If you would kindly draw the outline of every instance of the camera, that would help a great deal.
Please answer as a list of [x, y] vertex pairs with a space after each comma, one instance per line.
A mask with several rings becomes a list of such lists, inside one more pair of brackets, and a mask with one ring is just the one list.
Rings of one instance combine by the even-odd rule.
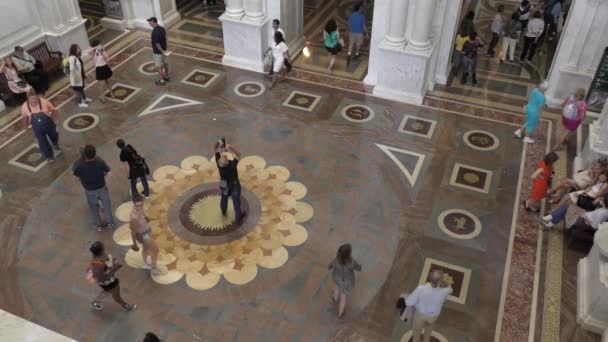
[[220, 141], [221, 143], [221, 147], [224, 148], [226, 147], [226, 141], [225, 137], [221, 137]]

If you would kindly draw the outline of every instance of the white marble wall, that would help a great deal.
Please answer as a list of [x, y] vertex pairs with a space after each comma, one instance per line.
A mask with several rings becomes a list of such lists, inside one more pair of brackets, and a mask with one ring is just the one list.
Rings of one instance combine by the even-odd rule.
[[244, 16], [232, 16], [226, 13], [221, 16], [225, 54], [222, 62], [227, 65], [259, 72], [264, 71], [263, 60], [263, 55], [269, 47], [273, 46], [272, 29], [272, 19], [278, 18], [287, 37], [287, 41], [292, 57], [304, 47], [305, 39], [303, 32], [303, 0], [265, 0], [263, 4], [264, 12], [264, 17], [253, 21]]
[[28, 48], [45, 40], [51, 49], [66, 52], [72, 43], [76, 43], [84, 47], [88, 46], [88, 40], [83, 20], [76, 0], [44, 0], [10, 1], [5, 0], [0, 2], [0, 51], [0, 57], [13, 51], [14, 45], [20, 45]]
[[112, 20], [104, 17], [102, 21], [105, 26], [117, 29], [134, 28], [150, 29], [147, 19], [151, 17], [156, 17], [161, 26], [168, 27], [179, 21], [181, 17], [177, 9], [175, 0], [121, 0], [121, 4], [123, 11], [124, 20]]
[[588, 89], [604, 49], [608, 44], [608, 19], [608, 0], [575, 0], [572, 5], [548, 76], [550, 86], [547, 92], [547, 102], [549, 106], [559, 107], [564, 98], [577, 88], [583, 88]]
[[[388, 31], [388, 19], [392, 10], [391, 0], [376, 0], [374, 8], [374, 21], [372, 25], [372, 35], [370, 45], [370, 57], [368, 73], [364, 82], [375, 86], [374, 91], [375, 95], [401, 101], [413, 103], [421, 103], [427, 91], [433, 89], [435, 83], [445, 84], [450, 70], [450, 64], [453, 42], [457, 28], [460, 9], [463, 0], [436, 0], [433, 10], [430, 40], [432, 45], [430, 49], [423, 51], [419, 51], [406, 45], [399, 47], [393, 47], [385, 42]], [[406, 40], [411, 41], [413, 31], [418, 29], [415, 20], [419, 14], [415, 0], [399, 0], [403, 5], [407, 1], [407, 11], [402, 15], [406, 17]]]

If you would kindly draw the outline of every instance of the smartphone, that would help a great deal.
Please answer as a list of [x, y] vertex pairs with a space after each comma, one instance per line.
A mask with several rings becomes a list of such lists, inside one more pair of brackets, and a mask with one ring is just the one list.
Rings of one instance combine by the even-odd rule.
[[225, 148], [226, 146], [226, 141], [225, 137], [223, 137], [221, 138], [222, 146], [220, 147]]

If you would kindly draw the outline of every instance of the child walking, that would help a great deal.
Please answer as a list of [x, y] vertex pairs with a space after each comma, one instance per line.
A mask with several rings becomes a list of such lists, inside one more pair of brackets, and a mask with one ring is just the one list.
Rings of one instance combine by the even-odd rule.
[[553, 165], [559, 158], [555, 152], [549, 152], [538, 165], [538, 167], [531, 177], [534, 181], [533, 188], [529, 199], [525, 200], [523, 204], [527, 211], [538, 212], [540, 211], [540, 201], [546, 197], [551, 186], [553, 171]]

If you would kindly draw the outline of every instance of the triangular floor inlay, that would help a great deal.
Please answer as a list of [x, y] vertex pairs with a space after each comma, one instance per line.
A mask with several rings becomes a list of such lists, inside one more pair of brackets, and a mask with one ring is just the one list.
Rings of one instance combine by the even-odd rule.
[[388, 155], [391, 160], [395, 163], [405, 176], [409, 182], [411, 186], [414, 186], [417, 180], [425, 158], [424, 154], [419, 153], [379, 144], [376, 144], [382, 151]]
[[181, 97], [174, 95], [167, 94], [163, 94], [143, 111], [137, 116], [142, 116], [166, 110], [193, 105], [204, 104], [201, 102]]

